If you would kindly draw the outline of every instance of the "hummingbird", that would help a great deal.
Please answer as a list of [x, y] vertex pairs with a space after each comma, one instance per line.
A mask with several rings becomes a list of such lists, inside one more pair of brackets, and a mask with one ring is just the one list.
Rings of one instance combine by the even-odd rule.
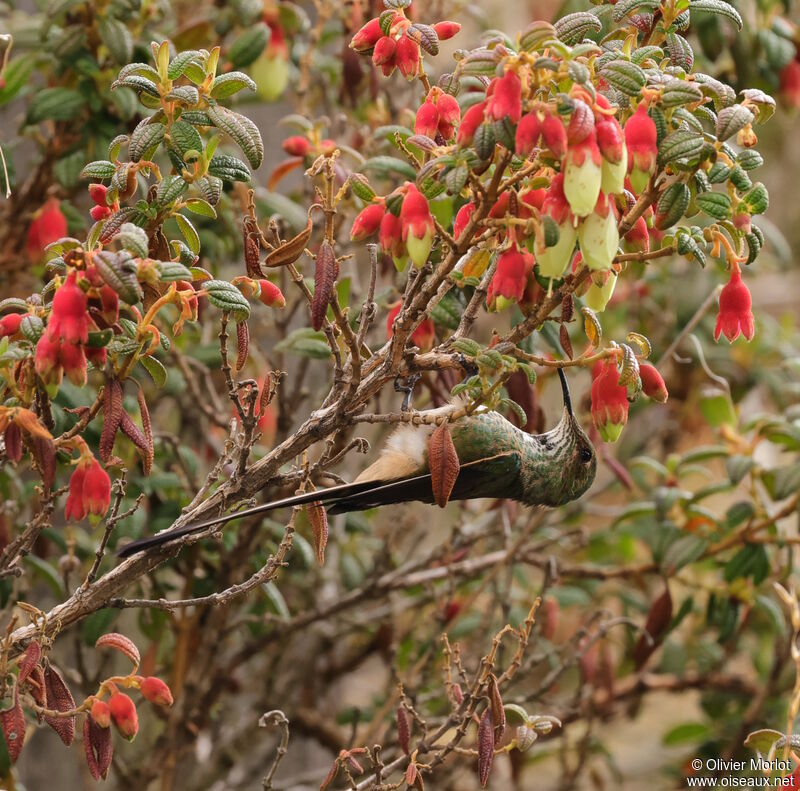
[[[564, 407], [560, 423], [544, 434], [530, 434], [517, 427], [497, 412], [484, 410], [460, 417], [448, 425], [460, 464], [458, 475], [448, 500], [488, 498], [514, 500], [528, 506], [557, 507], [579, 498], [593, 483], [596, 472], [596, 450], [574, 416], [567, 380], [559, 367]], [[403, 423], [391, 434], [378, 459], [351, 483], [303, 493], [140, 539], [124, 546], [117, 554], [122, 558], [235, 519], [309, 503], [320, 503], [332, 514], [365, 510], [387, 505], [416, 501], [431, 504], [435, 502], [427, 455], [428, 441], [435, 428], [435, 419], [455, 410], [452, 404], [429, 412], [430, 424]]]

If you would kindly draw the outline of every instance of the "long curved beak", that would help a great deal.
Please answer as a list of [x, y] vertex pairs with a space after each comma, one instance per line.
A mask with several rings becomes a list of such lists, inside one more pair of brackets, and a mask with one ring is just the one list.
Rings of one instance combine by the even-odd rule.
[[574, 417], [570, 391], [564, 370], [560, 367], [557, 369], [561, 384], [564, 406], [570, 417]]

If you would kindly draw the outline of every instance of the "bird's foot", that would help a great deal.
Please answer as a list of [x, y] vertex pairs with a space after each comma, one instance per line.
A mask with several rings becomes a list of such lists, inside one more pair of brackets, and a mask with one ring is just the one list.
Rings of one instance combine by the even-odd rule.
[[408, 412], [411, 408], [411, 401], [412, 393], [414, 388], [421, 378], [421, 373], [415, 373], [407, 377], [396, 376], [394, 382], [394, 386], [395, 392], [401, 392], [405, 394], [401, 407], [401, 412]]
[[479, 367], [471, 360], [461, 353], [457, 353], [458, 362], [460, 366], [464, 371], [468, 378], [479, 374]]

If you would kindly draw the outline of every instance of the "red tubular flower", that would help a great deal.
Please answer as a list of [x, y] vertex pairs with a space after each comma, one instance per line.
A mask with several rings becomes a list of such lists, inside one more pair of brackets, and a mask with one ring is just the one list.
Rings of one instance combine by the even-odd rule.
[[626, 154], [622, 129], [618, 121], [613, 117], [605, 117], [596, 123], [596, 134], [597, 142], [603, 157], [608, 161], [613, 164], [619, 163]]
[[164, 706], [171, 706], [173, 703], [173, 697], [169, 686], [159, 678], [151, 676], [145, 678], [141, 684], [140, 689], [144, 698], [153, 704]]
[[60, 365], [59, 360], [59, 350], [60, 344], [56, 341], [51, 341], [46, 333], [42, 335], [37, 343], [35, 353], [35, 369], [38, 374], [46, 384], [56, 383], [59, 384], [63, 375], [63, 370]]
[[395, 55], [397, 44], [394, 39], [388, 36], [382, 36], [377, 42], [374, 48], [372, 59], [374, 65], [379, 66], [386, 64], [394, 64]]
[[22, 314], [13, 313], [0, 317], [0, 337], [12, 336], [16, 334], [19, 330], [21, 322], [24, 317]]
[[399, 217], [402, 229], [402, 239], [405, 244], [409, 257], [416, 267], [421, 268], [426, 262], [432, 246], [435, 228], [428, 201], [415, 185], [410, 184], [403, 201]]
[[515, 246], [501, 254], [498, 260], [497, 268], [488, 289], [487, 296], [487, 304], [490, 310], [503, 310], [512, 303], [521, 301], [527, 285], [529, 274], [534, 266], [534, 259], [530, 254], [521, 252]]
[[476, 207], [472, 201], [470, 201], [461, 207], [457, 213], [454, 221], [453, 232], [454, 238], [458, 240], [466, 227]]
[[627, 389], [618, 382], [619, 376], [615, 361], [599, 361], [593, 372], [594, 379], [591, 390], [591, 413], [593, 421], [604, 441], [609, 442], [617, 441], [627, 420], [628, 410]]
[[623, 238], [623, 246], [626, 252], [630, 253], [637, 252], [647, 252], [650, 248], [649, 234], [645, 218], [641, 215], [636, 221], [633, 226]]
[[305, 157], [309, 152], [311, 148], [311, 143], [306, 137], [299, 135], [289, 137], [281, 143], [283, 151], [292, 156]]
[[87, 379], [87, 361], [83, 345], [68, 343], [59, 343], [58, 359], [58, 363], [70, 381], [75, 385], [81, 387], [86, 385]]
[[668, 392], [664, 381], [661, 375], [655, 367], [649, 363], [645, 362], [641, 362], [639, 366], [639, 372], [642, 385], [642, 391], [650, 398], [661, 403], [665, 403], [668, 398]]
[[797, 60], [791, 60], [779, 73], [779, 95], [782, 102], [788, 107], [794, 109], [800, 108], [800, 62]]
[[76, 282], [76, 272], [71, 272], [64, 283], [57, 290], [52, 302], [52, 311], [46, 332], [52, 340], [59, 339], [64, 342], [71, 343], [86, 343], [88, 338], [88, 327], [87, 298]]
[[417, 111], [416, 116], [414, 130], [415, 134], [419, 135], [423, 135], [434, 138], [438, 129], [440, 119], [438, 110], [435, 104], [431, 100], [426, 100]]
[[96, 459], [92, 458], [86, 468], [86, 472], [83, 484], [83, 500], [88, 515], [104, 516], [109, 507], [111, 484], [109, 476]]
[[106, 702], [99, 700], [95, 700], [90, 711], [90, 715], [93, 721], [99, 726], [103, 728], [109, 728], [111, 721], [111, 711], [109, 706]]
[[573, 213], [579, 217], [584, 217], [592, 213], [594, 209], [601, 191], [602, 177], [602, 158], [596, 140], [594, 131], [579, 143], [569, 145], [563, 169], [564, 175], [564, 191]]
[[131, 698], [127, 695], [116, 691], [111, 697], [108, 704], [111, 712], [111, 718], [120, 734], [125, 738], [130, 741], [134, 739], [138, 731], [138, 717], [135, 705]]
[[541, 123], [537, 113], [534, 111], [523, 116], [520, 121], [517, 127], [515, 139], [515, 152], [519, 155], [525, 157], [529, 156], [538, 143], [541, 133]]
[[90, 210], [90, 217], [97, 222], [101, 220], [107, 219], [113, 213], [110, 207], [98, 205], [94, 205]]
[[441, 21], [433, 25], [434, 30], [435, 30], [440, 41], [448, 40], [456, 35], [460, 31], [461, 27], [459, 23], [451, 21]]
[[281, 308], [285, 307], [285, 298], [280, 289], [277, 285], [266, 279], [257, 280], [260, 290], [258, 299], [265, 305], [269, 307], [274, 307]]
[[45, 248], [50, 244], [67, 235], [67, 221], [60, 209], [60, 205], [58, 199], [54, 197], [48, 200], [35, 214], [28, 230], [26, 249], [30, 260], [35, 263], [39, 260]]
[[[435, 333], [434, 324], [431, 318], [426, 318], [412, 333], [410, 337], [413, 343], [423, 351], [428, 351], [434, 346]], [[397, 303], [391, 309], [387, 317], [386, 326], [387, 340], [393, 336], [393, 324], [402, 307], [401, 303]]]
[[353, 223], [350, 236], [351, 240], [358, 242], [362, 241], [377, 232], [386, 212], [385, 205], [382, 202], [378, 203], [373, 203], [365, 207], [356, 217]]
[[717, 341], [722, 333], [732, 343], [741, 333], [749, 342], [754, 334], [754, 318], [752, 312], [752, 300], [749, 290], [742, 280], [740, 271], [737, 266], [731, 274], [730, 281], [722, 290], [719, 301], [719, 312], [713, 337]]
[[544, 144], [551, 152], [556, 159], [561, 160], [565, 155], [567, 151], [567, 133], [564, 124], [559, 116], [548, 113], [542, 123], [541, 131]]
[[507, 117], [514, 125], [521, 119], [522, 105], [522, 85], [519, 77], [514, 71], [508, 70], [504, 76], [493, 80], [493, 90], [487, 104], [488, 116], [495, 120], [501, 120]]
[[657, 131], [654, 121], [647, 115], [647, 107], [643, 103], [638, 106], [637, 110], [625, 124], [624, 133], [628, 154], [628, 167], [630, 175], [630, 181], [635, 193], [640, 194], [646, 187], [651, 174], [655, 171], [658, 151], [657, 146]]
[[355, 52], [366, 54], [370, 53], [377, 43], [383, 36], [383, 32], [378, 18], [374, 18], [362, 27], [353, 37], [349, 45]]
[[87, 361], [92, 363], [97, 369], [101, 369], [105, 365], [107, 358], [107, 351], [105, 347], [90, 347], [85, 347], [85, 352]]
[[69, 521], [81, 521], [86, 515], [86, 508], [83, 497], [83, 486], [86, 470], [80, 463], [75, 469], [70, 478], [69, 483], [69, 491], [67, 501], [65, 507], [65, 519]]
[[395, 55], [395, 64], [403, 76], [409, 80], [415, 79], [419, 71], [420, 55], [419, 45], [406, 35], [403, 35], [397, 43]]
[[464, 114], [460, 123], [457, 135], [457, 142], [459, 146], [466, 146], [472, 143], [475, 133], [478, 128], [484, 121], [484, 116], [487, 105], [487, 101], [482, 101], [469, 108]]
[[436, 99], [436, 107], [439, 114], [439, 118], [438, 131], [445, 140], [450, 140], [454, 135], [456, 126], [460, 123], [461, 115], [460, 106], [454, 96], [445, 93], [436, 87], [432, 92], [438, 91]]
[[105, 206], [107, 202], [106, 198], [108, 189], [105, 185], [98, 183], [93, 183], [88, 186], [88, 191], [91, 199], [97, 206]]
[[116, 291], [106, 284], [103, 284], [99, 290], [99, 294], [101, 303], [102, 315], [108, 325], [113, 325], [118, 321], [119, 315], [119, 297]]
[[396, 268], [401, 271], [404, 269], [407, 263], [407, 251], [402, 237], [403, 233], [403, 228], [399, 217], [387, 211], [381, 222], [379, 230], [379, 243], [382, 250], [393, 258]]

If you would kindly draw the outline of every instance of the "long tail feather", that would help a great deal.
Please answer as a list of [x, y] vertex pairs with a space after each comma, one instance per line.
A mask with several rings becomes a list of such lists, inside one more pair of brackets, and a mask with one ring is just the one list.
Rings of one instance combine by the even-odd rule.
[[[430, 473], [391, 481], [363, 481], [304, 493], [176, 529], [134, 541], [118, 551], [118, 556], [125, 557], [236, 519], [313, 502], [322, 502], [334, 514], [368, 509], [384, 505], [413, 501], [434, 502]], [[510, 452], [463, 465], [450, 496], [451, 500], [504, 496], [515, 496], [514, 485], [519, 479], [521, 459], [518, 453]]]

